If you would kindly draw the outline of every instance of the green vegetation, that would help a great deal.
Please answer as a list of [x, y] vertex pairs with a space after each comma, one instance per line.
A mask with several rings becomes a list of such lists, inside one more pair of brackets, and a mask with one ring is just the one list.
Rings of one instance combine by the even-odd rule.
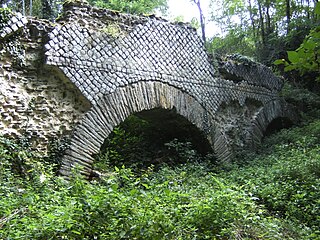
[[[210, 42], [209, 46], [219, 54], [229, 54], [238, 53], [252, 57], [264, 64], [271, 66], [276, 59], [283, 59], [288, 60], [287, 51], [292, 51], [298, 48], [310, 31], [319, 25], [319, 18], [317, 14], [319, 7], [316, 7], [317, 1], [277, 0], [218, 0], [218, 4], [216, 0], [211, 2], [211, 19], [219, 26], [223, 33], [221, 36], [215, 36]], [[306, 48], [313, 48], [310, 44]]]
[[[319, 58], [320, 52], [320, 27], [316, 25], [304, 39], [300, 46], [294, 51], [287, 51], [288, 61], [284, 59], [277, 59], [273, 64], [280, 65], [284, 64], [284, 70], [286, 72], [295, 70], [299, 72], [301, 76], [304, 76], [304, 79], [308, 79], [305, 75], [310, 75], [318, 81], [320, 81], [320, 62]], [[315, 9], [315, 14], [319, 19], [320, 13], [320, 3], [317, 3]]]
[[[63, 3], [68, 2], [82, 2], [77, 0], [19, 0], [4, 0], [0, 2], [0, 8], [8, 8], [14, 11], [20, 11], [23, 15], [34, 16], [41, 18], [53, 20], [58, 17], [58, 16], [61, 11]], [[135, 14], [148, 14], [153, 13], [157, 9], [163, 12], [165, 12], [167, 8], [167, 0], [86, 0], [90, 5], [102, 8], [106, 8], [126, 13]]]
[[4, 23], [5, 24], [10, 18], [11, 10], [6, 8], [0, 8], [0, 25], [2, 28]]
[[161, 146], [167, 160], [160, 162], [141, 161], [143, 158], [150, 159], [156, 148], [145, 148], [145, 142], [148, 137], [145, 132], [153, 132], [147, 122], [132, 117], [116, 130], [111, 138], [106, 141], [106, 149], [95, 165], [96, 169], [101, 172], [101, 178], [89, 181], [83, 179], [76, 169], [69, 182], [55, 174], [56, 166], [48, 159], [42, 158], [30, 150], [26, 141], [17, 142], [0, 137], [0, 239], [300, 239], [319, 239], [320, 209], [320, 119], [308, 117], [302, 126], [284, 130], [265, 139], [263, 146], [258, 154], [248, 153], [233, 163], [217, 165], [210, 155], [202, 156], [192, 149], [191, 143], [174, 140]]
[[[158, 167], [165, 163], [170, 166], [185, 162], [200, 160], [202, 156], [193, 148], [198, 148], [188, 141], [193, 139], [191, 139], [190, 133], [195, 133], [191, 136], [196, 139], [196, 133], [192, 132], [191, 125], [183, 126], [181, 119], [179, 118], [166, 119], [166, 124], [161, 124], [161, 120], [157, 122], [155, 121], [148, 121], [134, 115], [132, 115], [118, 126], [113, 132], [105, 141], [104, 145], [101, 152], [94, 163], [95, 168], [99, 171], [103, 171], [107, 168], [112, 170], [115, 166], [119, 167], [124, 166], [131, 169], [136, 173], [142, 169], [146, 169], [151, 166]], [[184, 135], [180, 134], [176, 131], [173, 139], [172, 132], [177, 128], [184, 128], [183, 131], [190, 134]], [[161, 114], [171, 114], [165, 111]], [[179, 134], [179, 140], [177, 138]]]
[[106, 8], [126, 13], [135, 14], [145, 14], [152, 13], [156, 10], [154, 9], [159, 9], [163, 11], [165, 11], [167, 7], [167, 1], [165, 0], [113, 0], [89, 0], [88, 2], [92, 5], [102, 8]]
[[4, 0], [0, 2], [0, 7], [7, 8], [13, 11], [18, 11], [24, 15], [33, 16], [53, 20], [58, 14], [60, 10], [63, 1], [55, 0]]

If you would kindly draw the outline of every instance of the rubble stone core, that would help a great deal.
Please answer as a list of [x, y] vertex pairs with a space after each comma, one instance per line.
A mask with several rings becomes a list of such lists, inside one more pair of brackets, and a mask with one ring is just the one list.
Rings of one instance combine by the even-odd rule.
[[174, 109], [203, 132], [210, 143], [218, 159], [225, 161], [231, 158], [235, 150], [243, 148], [257, 146], [269, 124], [277, 118], [286, 118], [294, 122], [297, 116], [278, 95], [283, 83], [267, 67], [237, 55], [226, 57], [222, 59], [211, 58], [207, 53], [201, 40], [194, 29], [187, 24], [174, 24], [152, 16], [134, 16], [103, 9], [93, 8], [81, 2], [69, 2], [64, 5], [64, 12], [56, 24], [30, 18], [26, 18], [18, 14], [12, 16], [0, 29], [0, 116], [0, 133], [19, 136], [27, 134], [37, 139], [35, 146], [44, 148], [51, 138], [57, 138], [71, 133], [70, 147], [66, 152], [61, 170], [61, 174], [68, 175], [74, 166], [79, 165], [83, 167], [83, 174], [89, 176], [92, 169], [93, 156], [98, 153], [104, 141], [115, 127], [132, 114], [157, 108]]

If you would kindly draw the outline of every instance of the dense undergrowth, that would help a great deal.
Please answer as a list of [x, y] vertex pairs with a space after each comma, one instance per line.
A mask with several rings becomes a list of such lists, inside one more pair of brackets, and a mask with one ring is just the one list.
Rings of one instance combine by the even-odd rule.
[[[259, 154], [244, 154], [237, 162], [219, 165], [208, 156], [201, 156], [195, 152], [190, 144], [175, 140], [166, 144], [168, 151], [165, 155], [169, 160], [155, 166], [152, 162], [142, 168], [134, 163], [125, 165], [121, 153], [114, 148], [116, 142], [124, 139], [114, 140], [96, 166], [102, 173], [102, 177], [89, 182], [85, 180], [76, 171], [69, 182], [55, 175], [55, 166], [31, 151], [26, 144], [22, 144], [0, 137], [0, 239], [224, 239], [320, 239], [320, 120], [311, 116], [302, 126], [284, 130], [265, 139]], [[138, 146], [140, 137], [136, 137], [129, 145]], [[121, 160], [118, 166], [115, 161], [117, 158]], [[126, 135], [121, 129], [118, 135]], [[175, 159], [178, 163], [172, 164]]]

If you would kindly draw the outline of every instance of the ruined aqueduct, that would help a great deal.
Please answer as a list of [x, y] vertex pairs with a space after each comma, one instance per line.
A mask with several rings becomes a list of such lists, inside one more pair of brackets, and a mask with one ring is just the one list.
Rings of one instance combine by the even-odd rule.
[[296, 117], [287, 104], [278, 95], [283, 83], [267, 67], [236, 55], [217, 59], [207, 53], [201, 40], [194, 29], [187, 24], [179, 23], [172, 23], [154, 16], [134, 16], [103, 9], [94, 8], [80, 2], [65, 4], [63, 14], [55, 24], [45, 21], [14, 14], [0, 24], [0, 131], [1, 135], [28, 136], [34, 143], [34, 147], [44, 151], [49, 139], [70, 135], [71, 143], [63, 158], [61, 173], [67, 176], [76, 164], [83, 166], [83, 174], [90, 175], [94, 154], [98, 153], [104, 141], [116, 126], [132, 114], [157, 109], [167, 109], [183, 117], [199, 129], [210, 144], [217, 158], [223, 161], [230, 159], [235, 150], [241, 148], [254, 148], [261, 140], [269, 124], [279, 119], [286, 119], [294, 122]]

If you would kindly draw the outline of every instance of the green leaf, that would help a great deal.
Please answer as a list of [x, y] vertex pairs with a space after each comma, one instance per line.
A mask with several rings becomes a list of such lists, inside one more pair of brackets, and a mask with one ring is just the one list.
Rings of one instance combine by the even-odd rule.
[[289, 65], [285, 67], [284, 70], [285, 72], [295, 70], [297, 67], [293, 65]]
[[308, 50], [312, 50], [316, 47], [316, 43], [313, 41], [306, 41], [306, 42], [302, 44], [302, 48], [303, 47]]
[[141, 185], [145, 187], [146, 189], [150, 189], [151, 188], [148, 184], [142, 183]]
[[315, 7], [315, 14], [320, 15], [320, 2], [317, 2], [316, 6]]
[[285, 60], [283, 59], [278, 59], [273, 62], [274, 65], [278, 65], [285, 64]]
[[120, 238], [123, 238], [126, 234], [126, 232], [125, 231], [121, 231], [120, 234]]
[[113, 191], [117, 191], [119, 186], [117, 185], [119, 184], [112, 184], [111, 187], [112, 192]]
[[71, 230], [71, 232], [77, 234], [77, 235], [81, 235], [81, 233], [75, 230]]
[[292, 63], [298, 63], [299, 61], [299, 54], [295, 51], [287, 51], [289, 61]]
[[131, 197], [132, 196], [137, 195], [135, 194], [139, 191], [136, 189], [132, 189], [130, 192]]

